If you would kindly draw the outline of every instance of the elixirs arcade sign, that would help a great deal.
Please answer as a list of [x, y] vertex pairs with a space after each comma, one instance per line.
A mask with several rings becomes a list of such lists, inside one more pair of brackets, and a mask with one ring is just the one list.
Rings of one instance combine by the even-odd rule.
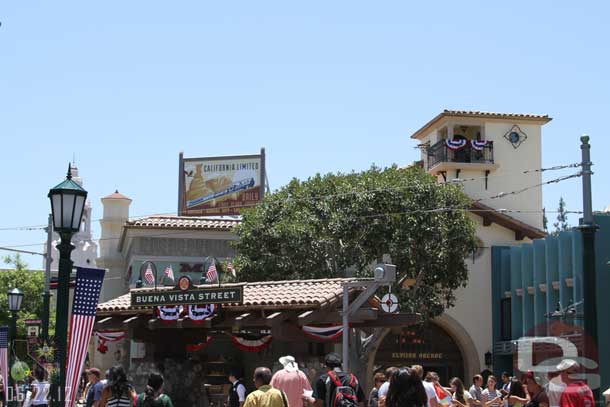
[[179, 160], [179, 199], [178, 212], [180, 216], [200, 216], [239, 215], [242, 208], [252, 207], [262, 200], [265, 189], [265, 152], [262, 148], [260, 154], [256, 155], [225, 156], [221, 157], [186, 158], [180, 153]]

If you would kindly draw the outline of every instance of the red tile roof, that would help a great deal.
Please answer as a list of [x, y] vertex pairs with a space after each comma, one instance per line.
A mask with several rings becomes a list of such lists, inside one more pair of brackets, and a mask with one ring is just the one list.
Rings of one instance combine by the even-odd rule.
[[439, 121], [446, 117], [476, 118], [489, 119], [498, 119], [510, 121], [516, 121], [521, 122], [526, 121], [541, 124], [546, 124], [553, 119], [547, 115], [530, 114], [510, 113], [489, 112], [477, 111], [455, 110], [450, 110], [446, 109], [411, 135], [411, 138], [417, 139], [421, 137]]
[[545, 232], [535, 227], [514, 218], [479, 202], [473, 202], [470, 211], [476, 215], [482, 218], [511, 230], [522, 237], [527, 237], [531, 239], [535, 239], [542, 238], [546, 236]]
[[[315, 280], [273, 281], [267, 282], [257, 282], [238, 284], [227, 284], [222, 286], [229, 287], [243, 284], [243, 304], [228, 304], [223, 307], [237, 309], [241, 308], [256, 309], [315, 309], [335, 303], [342, 298], [342, 282], [353, 281], [353, 279], [318, 279]], [[130, 294], [126, 294], [98, 305], [98, 316], [104, 316], [116, 314], [128, 314], [149, 313], [151, 308], [131, 307], [130, 300]], [[152, 291], [152, 289], [139, 289], [141, 290]], [[171, 289], [165, 287], [161, 290]]]

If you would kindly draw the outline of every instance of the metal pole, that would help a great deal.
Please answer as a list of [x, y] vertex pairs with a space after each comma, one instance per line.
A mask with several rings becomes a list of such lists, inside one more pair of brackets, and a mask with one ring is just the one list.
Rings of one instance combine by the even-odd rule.
[[71, 253], [74, 247], [71, 243], [72, 233], [61, 233], [61, 243], [57, 245], [60, 255], [58, 271], [57, 303], [56, 312], [56, 324], [55, 335], [58, 349], [59, 369], [59, 401], [58, 406], [63, 406], [65, 398], [66, 372], [67, 346], [69, 299], [69, 284], [73, 263], [71, 259]]
[[[583, 240], [583, 261], [584, 319], [584, 324], [585, 332], [591, 340], [594, 348], [598, 346], [597, 323], [596, 277], [595, 258], [595, 235], [597, 227], [594, 223], [592, 207], [591, 177], [592, 173], [591, 168], [589, 137], [584, 134], [581, 138], [582, 172], [583, 204], [583, 221], [580, 227]], [[594, 353], [594, 349], [588, 349], [584, 340], [585, 345], [584, 354], [585, 357], [592, 357]], [[593, 389], [596, 403], [600, 403], [600, 394], [599, 389]]]
[[343, 286], [342, 317], [342, 357], [343, 369], [344, 373], [349, 371], [349, 316], [348, 312], [349, 306], [349, 287], [346, 285]]
[[48, 340], [49, 335], [50, 313], [50, 283], [51, 275], [52, 253], [53, 226], [52, 219], [52, 214], [49, 214], [48, 220], [48, 224], [46, 229], [47, 233], [46, 255], [45, 274], [45, 286], [43, 296], [43, 313], [42, 336], [43, 340]]

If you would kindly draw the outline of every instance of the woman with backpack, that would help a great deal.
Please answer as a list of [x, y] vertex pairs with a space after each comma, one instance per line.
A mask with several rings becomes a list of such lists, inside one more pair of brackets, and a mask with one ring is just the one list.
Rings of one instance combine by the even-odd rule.
[[390, 379], [390, 383], [387, 395], [385, 399], [385, 407], [426, 407], [428, 398], [424, 387], [417, 371], [410, 368], [406, 367], [398, 370]]
[[163, 393], [163, 387], [164, 379], [161, 374], [153, 372], [149, 375], [147, 387], [145, 392], [140, 394], [137, 399], [136, 407], [173, 407], [173, 403], [168, 395]]

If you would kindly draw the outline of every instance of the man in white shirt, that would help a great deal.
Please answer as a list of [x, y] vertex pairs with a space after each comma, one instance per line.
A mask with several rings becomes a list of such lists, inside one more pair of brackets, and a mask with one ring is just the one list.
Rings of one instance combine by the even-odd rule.
[[422, 382], [428, 398], [427, 407], [438, 407], [438, 402], [435, 389], [433, 383], [423, 380], [424, 375], [424, 371], [422, 365], [412, 365], [412, 369], [416, 371]]

